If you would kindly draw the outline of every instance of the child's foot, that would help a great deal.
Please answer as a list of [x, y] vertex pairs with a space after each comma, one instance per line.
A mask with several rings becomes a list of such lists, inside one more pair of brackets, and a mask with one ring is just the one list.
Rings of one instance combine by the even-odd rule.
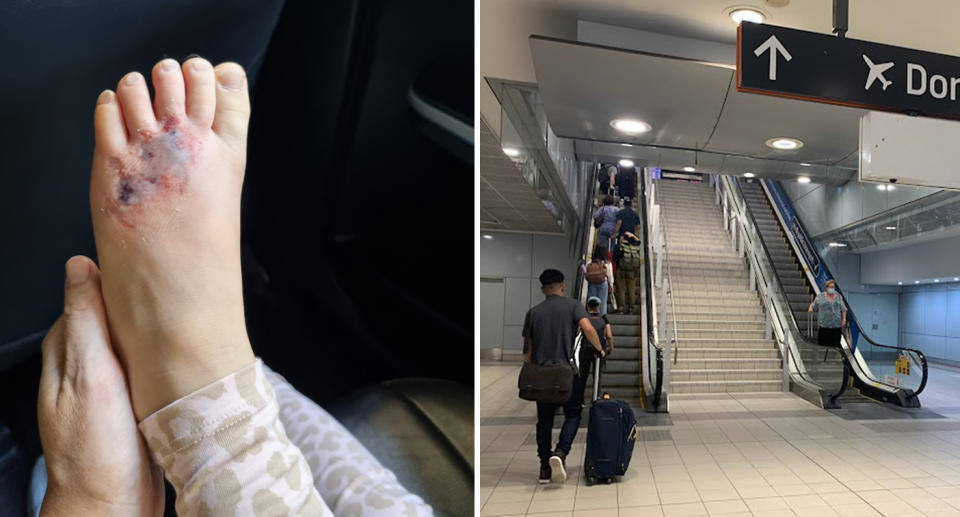
[[254, 361], [244, 323], [240, 260], [240, 199], [244, 170], [249, 103], [245, 76], [239, 64], [223, 63], [214, 68], [205, 59], [193, 58], [180, 65], [171, 58], [160, 62], [153, 68], [152, 79], [156, 94], [152, 104], [144, 76], [133, 71], [119, 82], [116, 94], [106, 90], [99, 97], [95, 111], [96, 143], [91, 177], [90, 200], [104, 295], [113, 341], [127, 372], [136, 417], [142, 419], [170, 402]]

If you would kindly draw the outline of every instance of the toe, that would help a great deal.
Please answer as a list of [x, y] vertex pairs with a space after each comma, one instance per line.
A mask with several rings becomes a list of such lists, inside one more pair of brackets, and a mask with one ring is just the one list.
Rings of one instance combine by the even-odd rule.
[[154, 109], [157, 120], [166, 121], [171, 118], [181, 119], [184, 113], [185, 97], [185, 89], [184, 80], [178, 62], [172, 59], [164, 59], [156, 64], [152, 72], [152, 79], [155, 90]]
[[250, 111], [246, 77], [243, 68], [235, 63], [222, 63], [216, 67], [216, 111], [213, 126], [214, 131], [222, 138], [240, 143], [245, 141]]
[[208, 61], [202, 58], [192, 58], [183, 63], [183, 75], [186, 82], [186, 109], [188, 117], [196, 124], [205, 127], [209, 127], [213, 124], [216, 102], [214, 69]]
[[144, 77], [139, 72], [130, 72], [120, 82], [117, 89], [117, 94], [127, 129], [131, 139], [138, 139], [146, 133], [154, 133], [157, 129], [157, 124]]
[[116, 96], [111, 90], [105, 90], [98, 98], [94, 116], [96, 146], [115, 153], [124, 147], [127, 141], [127, 136], [124, 122]]

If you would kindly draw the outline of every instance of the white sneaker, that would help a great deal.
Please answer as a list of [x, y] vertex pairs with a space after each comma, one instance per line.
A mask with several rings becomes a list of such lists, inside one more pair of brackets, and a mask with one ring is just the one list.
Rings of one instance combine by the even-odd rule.
[[549, 462], [552, 470], [551, 479], [552, 482], [561, 484], [565, 483], [567, 476], [564, 465], [563, 459], [557, 455], [550, 456]]

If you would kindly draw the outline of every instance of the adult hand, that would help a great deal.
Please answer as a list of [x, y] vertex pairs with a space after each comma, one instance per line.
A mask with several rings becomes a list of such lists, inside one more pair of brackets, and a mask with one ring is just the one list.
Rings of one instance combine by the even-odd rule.
[[164, 496], [161, 470], [151, 463], [144, 443], [138, 431], [123, 371], [111, 345], [100, 287], [100, 272], [89, 258], [78, 256], [67, 261], [64, 310], [42, 342], [42, 368], [38, 401], [38, 415], [40, 436], [46, 459], [48, 483], [41, 511], [41, 516], [88, 515], [157, 516], [163, 514]]

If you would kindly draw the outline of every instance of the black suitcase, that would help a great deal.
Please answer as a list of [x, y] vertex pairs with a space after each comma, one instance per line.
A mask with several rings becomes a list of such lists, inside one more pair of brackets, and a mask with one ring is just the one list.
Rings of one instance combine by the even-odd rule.
[[627, 402], [608, 398], [598, 398], [599, 384], [600, 362], [598, 358], [594, 375], [594, 394], [593, 401], [589, 414], [586, 451], [584, 462], [585, 482], [589, 486], [598, 482], [611, 483], [618, 476], [624, 475], [629, 465], [639, 430], [634, 412]]

